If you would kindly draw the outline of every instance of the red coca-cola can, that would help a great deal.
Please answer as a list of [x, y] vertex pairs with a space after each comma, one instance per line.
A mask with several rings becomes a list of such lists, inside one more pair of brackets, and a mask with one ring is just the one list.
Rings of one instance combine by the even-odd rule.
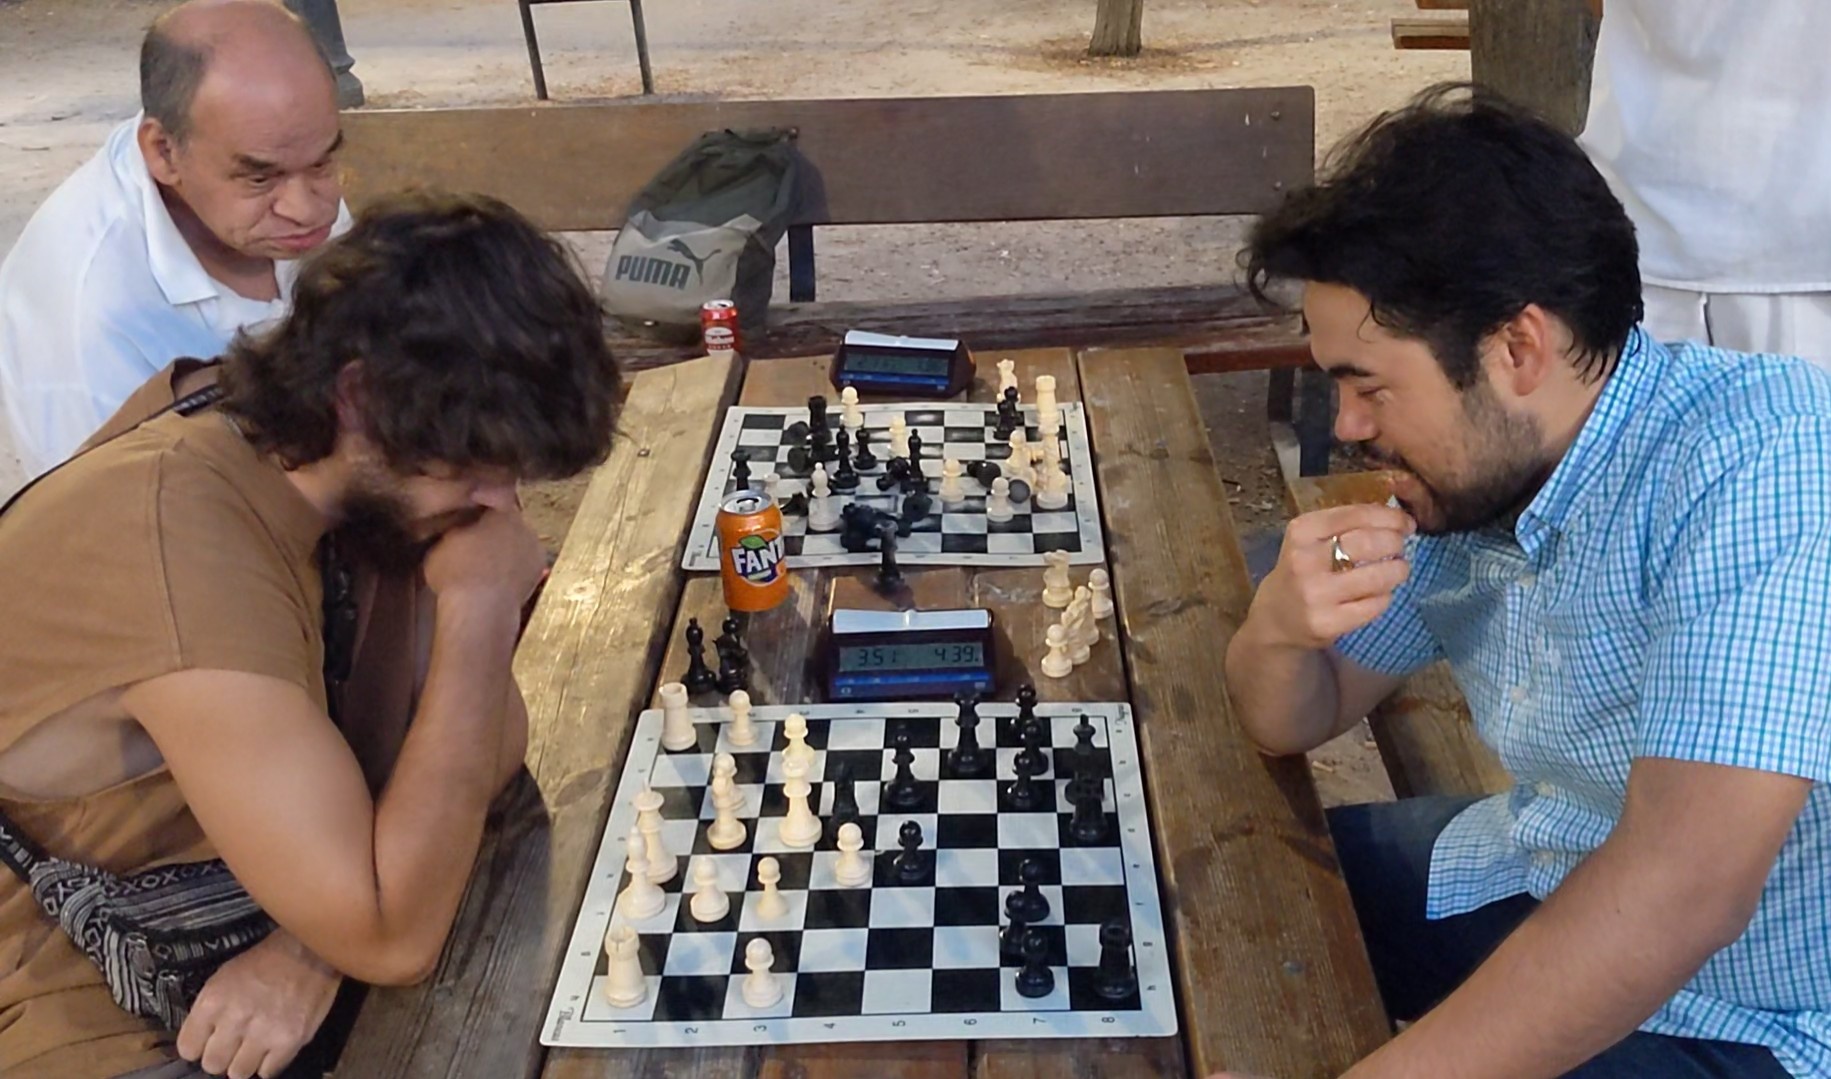
[[738, 311], [734, 302], [729, 300], [711, 300], [703, 304], [701, 311], [702, 341], [708, 355], [728, 354], [741, 350], [738, 321]]

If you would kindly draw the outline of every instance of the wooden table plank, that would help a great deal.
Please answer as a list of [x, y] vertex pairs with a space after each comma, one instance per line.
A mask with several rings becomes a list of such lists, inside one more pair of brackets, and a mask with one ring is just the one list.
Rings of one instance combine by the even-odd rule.
[[416, 987], [371, 991], [335, 1074], [350, 1079], [512, 1079], [537, 1074], [543, 1053], [537, 1040], [562, 955], [573, 926], [636, 711], [648, 694], [682, 582], [677, 566], [697, 491], [679, 480], [682, 470], [700, 467], [710, 453], [718, 418], [735, 392], [741, 366], [732, 360], [707, 358], [637, 376], [622, 408], [614, 450], [591, 480], [556, 566], [516, 654], [515, 671], [531, 717], [528, 771], [490, 829], [445, 955], [431, 980]]
[[1180, 353], [1157, 349], [1083, 353], [1080, 376], [1090, 419], [1135, 710], [1191, 1061], [1197, 1076], [1223, 1069], [1287, 1079], [1333, 1078], [1386, 1039], [1388, 1028], [1319, 803], [1302, 758], [1267, 759], [1254, 750], [1234, 724], [1220, 659], [1251, 598], [1251, 583]]

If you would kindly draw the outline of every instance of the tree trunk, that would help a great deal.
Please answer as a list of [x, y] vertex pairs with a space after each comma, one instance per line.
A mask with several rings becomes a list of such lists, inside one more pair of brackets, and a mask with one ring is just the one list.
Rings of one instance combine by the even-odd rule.
[[1580, 133], [1586, 119], [1591, 72], [1599, 23], [1584, 0], [1470, 0], [1472, 80], [1534, 110], [1567, 132]]
[[1141, 25], [1144, 0], [1098, 0], [1096, 22], [1088, 52], [1089, 56], [1110, 57], [1136, 57], [1141, 51]]

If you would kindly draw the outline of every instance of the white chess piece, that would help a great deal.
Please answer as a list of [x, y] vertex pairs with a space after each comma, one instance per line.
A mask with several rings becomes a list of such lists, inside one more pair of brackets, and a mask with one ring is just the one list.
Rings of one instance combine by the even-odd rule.
[[855, 434], [864, 424], [864, 417], [859, 406], [859, 396], [855, 387], [847, 386], [841, 390], [841, 403], [842, 407], [841, 424], [847, 430]]
[[1018, 427], [1009, 437], [1010, 455], [1001, 465], [1005, 477], [1014, 480], [1021, 480], [1032, 484], [1036, 475], [1030, 463], [1031, 455], [1024, 430]]
[[659, 885], [649, 878], [646, 856], [646, 840], [639, 828], [632, 827], [628, 839], [626, 869], [631, 879], [629, 885], [619, 894], [616, 907], [628, 921], [641, 921], [660, 913], [665, 903], [665, 894]]
[[788, 913], [787, 904], [777, 887], [781, 877], [780, 864], [775, 857], [763, 857], [757, 863], [757, 876], [762, 889], [755, 906], [755, 912], [758, 918], [771, 920], [783, 917]]
[[808, 510], [808, 528], [818, 532], [831, 531], [839, 526], [841, 512], [831, 491], [830, 481], [824, 465], [817, 464], [813, 469], [811, 483], [812, 490]]
[[778, 825], [778, 838], [784, 846], [800, 850], [811, 849], [819, 840], [823, 831], [822, 821], [812, 811], [808, 800], [813, 788], [806, 778], [807, 766], [801, 759], [785, 759], [783, 765], [785, 778], [784, 791], [789, 809]]
[[1040, 664], [1041, 674], [1053, 679], [1065, 678], [1074, 669], [1067, 650], [1065, 629], [1059, 624], [1048, 626], [1046, 633], [1047, 652]]
[[1074, 595], [1069, 566], [1070, 556], [1066, 551], [1051, 551], [1044, 554], [1045, 568], [1043, 575], [1043, 585], [1042, 602], [1049, 608], [1062, 609], [1068, 606]]
[[861, 828], [854, 822], [848, 822], [841, 826], [837, 838], [837, 847], [840, 853], [834, 870], [837, 883], [844, 887], [859, 887], [870, 883], [874, 874], [871, 862], [860, 854], [864, 844]]
[[1014, 512], [1009, 499], [1010, 480], [1002, 476], [994, 479], [985, 508], [987, 520], [993, 522], [1006, 522], [1013, 519]]
[[730, 745], [738, 747], [747, 747], [756, 743], [757, 735], [750, 719], [752, 704], [748, 693], [742, 689], [732, 692], [728, 700], [728, 706], [732, 717], [726, 728], [726, 740]]
[[1117, 611], [1111, 595], [1111, 581], [1107, 570], [1102, 567], [1097, 567], [1089, 573], [1088, 583], [1091, 599], [1091, 613], [1096, 620], [1103, 620], [1113, 617]]
[[678, 752], [693, 748], [697, 743], [697, 734], [688, 709], [688, 693], [684, 683], [670, 682], [662, 685], [659, 690], [663, 713], [663, 725], [661, 739], [663, 747], [669, 751]]
[[644, 837], [646, 845], [645, 854], [649, 878], [659, 884], [672, 880], [678, 870], [678, 858], [666, 849], [662, 833], [663, 818], [660, 811], [665, 798], [658, 792], [646, 786], [631, 800], [638, 813], [637, 827]]
[[707, 843], [715, 850], [731, 850], [743, 844], [748, 834], [747, 827], [737, 816], [743, 797], [738, 791], [729, 775], [715, 775], [711, 787], [715, 818], [707, 831]]
[[965, 500], [965, 490], [962, 482], [963, 468], [959, 460], [949, 457], [942, 462], [941, 479], [938, 494], [941, 501], [945, 504], [957, 504]]
[[749, 973], [742, 982], [741, 997], [747, 1006], [760, 1009], [769, 1007], [780, 1001], [783, 991], [780, 982], [771, 972], [774, 960], [772, 948], [767, 939], [758, 936], [750, 941], [745, 950], [745, 965]]
[[889, 438], [890, 452], [892, 457], [908, 458], [910, 453], [909, 438], [909, 433], [905, 419], [900, 415], [893, 415], [890, 421], [889, 429]]
[[1055, 463], [1045, 462], [1039, 465], [1034, 497], [1038, 508], [1052, 511], [1064, 509], [1067, 505], [1071, 484], [1070, 477], [1062, 470], [1058, 459]]
[[604, 939], [604, 948], [608, 958], [608, 966], [602, 994], [607, 1004], [617, 1008], [629, 1008], [644, 1003], [648, 993], [647, 979], [642, 970], [639, 952], [640, 942], [638, 934], [627, 924], [618, 924], [609, 930]]
[[729, 898], [719, 885], [716, 865], [707, 857], [702, 857], [694, 863], [693, 876], [695, 888], [689, 907], [691, 915], [700, 923], [715, 922], [726, 917], [730, 909]]
[[1056, 396], [1056, 378], [1051, 375], [1040, 375], [1035, 380], [1035, 403], [1039, 419], [1039, 427], [1045, 425], [1043, 421], [1053, 421], [1059, 414]]
[[1087, 662], [1091, 656], [1091, 648], [1085, 638], [1083, 622], [1091, 623], [1091, 618], [1081, 600], [1077, 599], [1065, 610], [1059, 625], [1064, 634], [1064, 643], [1071, 665], [1078, 666]]
[[1006, 389], [1015, 388], [1019, 385], [1015, 371], [1015, 361], [1009, 358], [997, 361], [998, 379], [998, 396], [1001, 400]]
[[815, 751], [805, 744], [808, 732], [807, 721], [803, 714], [796, 712], [789, 715], [784, 721], [783, 729], [787, 744], [781, 754], [784, 764], [791, 760], [799, 761], [806, 767], [811, 767], [815, 757]]
[[715, 755], [711, 771], [714, 779], [723, 776], [733, 785], [732, 796], [734, 800], [733, 808], [735, 812], [744, 812], [743, 794], [735, 789], [737, 766], [734, 756], [726, 751]]
[[772, 500], [777, 500], [782, 476], [778, 473], [772, 471], [763, 477], [763, 493]]
[[1097, 621], [1093, 613], [1092, 592], [1090, 587], [1084, 585], [1077, 588], [1070, 608], [1077, 609], [1079, 641], [1090, 647], [1098, 644], [1101, 638], [1101, 632]]

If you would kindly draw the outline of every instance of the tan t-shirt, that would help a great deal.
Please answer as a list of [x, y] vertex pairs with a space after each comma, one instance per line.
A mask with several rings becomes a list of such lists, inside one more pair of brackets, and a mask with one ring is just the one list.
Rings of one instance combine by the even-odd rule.
[[[324, 524], [279, 468], [255, 452], [219, 411], [187, 417], [167, 413], [77, 458], [28, 491], [0, 522], [0, 753], [50, 717], [105, 691], [183, 669], [224, 669], [262, 674], [297, 684], [323, 705], [321, 584], [314, 555]], [[0, 1075], [10, 1079], [103, 1079], [171, 1059], [170, 1035], [118, 1009], [96, 969], [42, 913], [18, 878], [0, 870]], [[0, 797], [0, 807], [53, 855], [123, 873], [215, 856], [167, 770], [163, 768], [78, 800], [36, 801]]]

